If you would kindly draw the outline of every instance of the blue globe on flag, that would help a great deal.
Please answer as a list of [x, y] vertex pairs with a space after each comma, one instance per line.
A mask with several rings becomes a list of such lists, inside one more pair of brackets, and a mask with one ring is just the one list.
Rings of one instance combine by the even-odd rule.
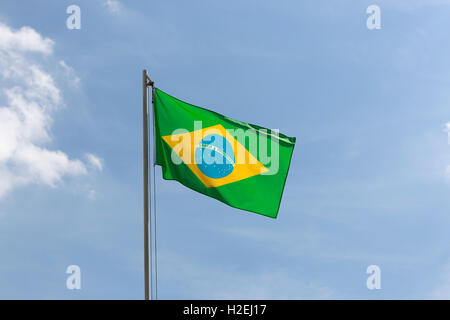
[[222, 178], [228, 176], [233, 171], [235, 163], [235, 158], [233, 149], [229, 141], [223, 136], [216, 134], [210, 134], [202, 139], [196, 148], [195, 153], [195, 161], [197, 166], [203, 174], [211, 178], [216, 179]]

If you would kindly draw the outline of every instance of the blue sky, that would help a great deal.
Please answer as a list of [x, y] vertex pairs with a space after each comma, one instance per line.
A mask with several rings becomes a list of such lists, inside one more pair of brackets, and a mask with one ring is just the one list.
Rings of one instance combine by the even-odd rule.
[[[448, 40], [450, 0], [345, 1], [131, 1], [3, 1], [0, 5], [0, 225], [0, 298], [113, 299], [143, 299], [143, 275], [141, 109], [141, 70], [146, 67], [159, 88], [181, 99], [243, 121], [275, 129], [298, 138], [278, 218], [274, 220], [232, 208], [181, 186], [175, 182], [162, 180], [159, 167], [156, 174], [158, 219], [159, 297], [168, 299], [201, 298], [373, 299], [450, 298], [450, 196], [450, 146], [446, 128], [450, 129], [450, 44]], [[66, 290], [66, 267], [73, 264], [81, 266], [82, 290]], [[66, 29], [66, 8], [73, 3], [81, 7], [81, 30]], [[372, 4], [381, 6], [381, 30], [366, 29], [366, 8]], [[366, 267], [375, 264], [381, 268], [381, 290], [366, 289]], [[19, 118], [22, 106], [35, 113], [29, 118]]]

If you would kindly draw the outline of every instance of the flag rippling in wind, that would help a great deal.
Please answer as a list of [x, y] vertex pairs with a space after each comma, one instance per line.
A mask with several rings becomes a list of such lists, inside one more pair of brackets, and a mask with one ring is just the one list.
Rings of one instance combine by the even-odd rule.
[[189, 104], [173, 97], [155, 88], [154, 95], [154, 109], [156, 156], [156, 164], [162, 166], [163, 178], [169, 180], [176, 180], [187, 187], [223, 202], [233, 207], [275, 218], [277, 217], [295, 143], [295, 138], [286, 136], [273, 130], [235, 120], [212, 111]]

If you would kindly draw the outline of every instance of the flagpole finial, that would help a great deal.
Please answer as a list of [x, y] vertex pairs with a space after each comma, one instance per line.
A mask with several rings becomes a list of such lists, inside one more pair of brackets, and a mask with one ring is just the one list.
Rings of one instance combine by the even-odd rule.
[[148, 73], [146, 69], [144, 69], [143, 72], [144, 76], [146, 80], [145, 84], [146, 84], [147, 87], [152, 87], [153, 89], [154, 85], [154, 81], [152, 81], [150, 77], [149, 78]]

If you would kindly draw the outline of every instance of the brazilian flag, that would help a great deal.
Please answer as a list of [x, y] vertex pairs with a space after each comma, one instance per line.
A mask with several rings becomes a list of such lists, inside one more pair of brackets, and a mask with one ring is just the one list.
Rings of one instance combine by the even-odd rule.
[[257, 213], [273, 218], [277, 217], [295, 143], [295, 138], [282, 135], [276, 131], [232, 119], [212, 111], [189, 104], [173, 97], [155, 88], [154, 97], [155, 138], [156, 150], [156, 164], [161, 166], [164, 179], [178, 181], [187, 187], [223, 202], [233, 207]]

